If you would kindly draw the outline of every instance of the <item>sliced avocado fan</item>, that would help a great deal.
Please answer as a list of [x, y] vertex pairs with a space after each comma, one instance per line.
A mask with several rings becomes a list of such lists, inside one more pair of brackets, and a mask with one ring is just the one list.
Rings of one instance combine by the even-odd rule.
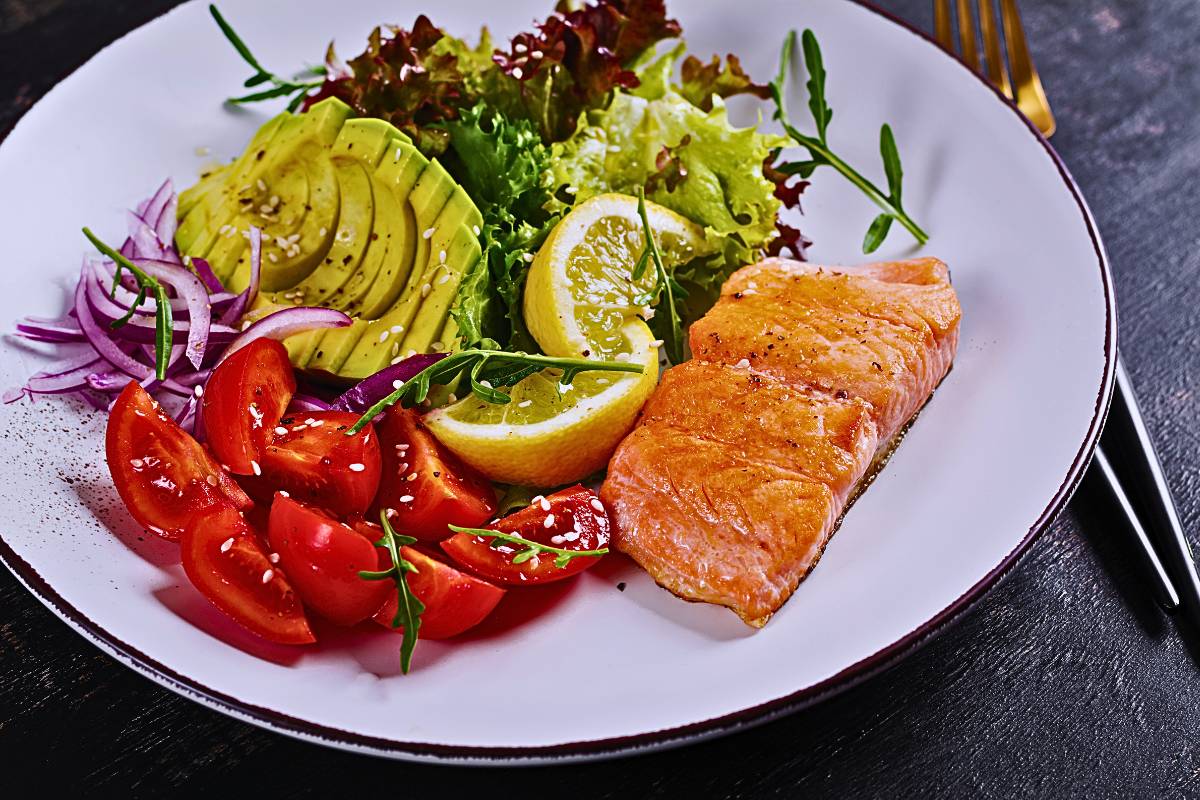
[[351, 327], [295, 335], [285, 342], [295, 367], [344, 379], [360, 379], [411, 354], [454, 349], [457, 329], [449, 312], [461, 279], [481, 258], [478, 236], [482, 218], [474, 203], [438, 162], [425, 158], [402, 132], [380, 119], [351, 119], [351, 108], [331, 97], [301, 114], [283, 113], [264, 124], [238, 159], [211, 172], [180, 195], [177, 244], [182, 254], [206, 258], [226, 287], [239, 292], [249, 283], [249, 227], [263, 230], [262, 290], [256, 310], [295, 305], [323, 306], [341, 310], [355, 318]]

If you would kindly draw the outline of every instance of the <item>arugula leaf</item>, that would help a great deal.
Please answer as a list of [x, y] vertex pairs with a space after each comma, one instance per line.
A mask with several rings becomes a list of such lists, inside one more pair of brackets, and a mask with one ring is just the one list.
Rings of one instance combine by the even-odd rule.
[[[289, 111], [293, 110], [301, 104], [310, 90], [321, 85], [322, 81], [305, 81], [289, 80], [281, 77], [263, 67], [245, 43], [219, 11], [215, 5], [209, 4], [209, 10], [211, 15], [223, 34], [243, 60], [255, 70], [255, 74], [243, 82], [244, 88], [251, 88], [268, 82], [274, 84], [271, 89], [236, 97], [229, 98], [228, 102], [235, 104], [242, 104], [260, 101], [282, 96], [294, 95], [288, 106]], [[325, 76], [324, 68], [313, 68], [306, 73], [311, 76]]]
[[361, 571], [358, 576], [365, 580], [379, 580], [390, 579], [395, 582], [398, 593], [397, 612], [391, 623], [392, 628], [404, 628], [400, 656], [401, 670], [404, 675], [409, 672], [412, 656], [418, 640], [422, 614], [426, 608], [422, 601], [413, 594], [407, 582], [407, 572], [417, 573], [418, 569], [401, 555], [401, 547], [418, 542], [416, 538], [396, 534], [385, 511], [379, 514], [384, 534], [374, 545], [387, 549], [393, 566], [383, 571]]
[[455, 533], [462, 533], [483, 538], [491, 539], [490, 546], [495, 548], [504, 542], [526, 548], [513, 556], [512, 563], [520, 564], [544, 553], [553, 554], [555, 567], [564, 569], [572, 559], [582, 557], [602, 557], [610, 552], [608, 547], [591, 550], [570, 550], [556, 546], [546, 545], [517, 535], [490, 529], [464, 527], [451, 524], [447, 527]]
[[432, 385], [447, 385], [463, 374], [468, 376], [473, 394], [487, 402], [506, 405], [512, 398], [496, 388], [513, 385], [531, 374], [547, 369], [561, 369], [560, 384], [569, 385], [577, 374], [584, 371], [601, 371], [642, 373], [642, 365], [626, 362], [563, 358], [490, 349], [466, 349], [453, 353], [429, 366], [406, 381], [371, 407], [346, 432], [347, 436], [356, 434], [374, 418], [398, 402], [410, 406], [425, 401]]
[[562, 214], [545, 210], [552, 198], [549, 176], [551, 154], [530, 122], [510, 119], [482, 101], [446, 125], [452, 147], [444, 161], [448, 170], [472, 197], [485, 219], [479, 235], [483, 257], [460, 285], [453, 313], [465, 346], [473, 346], [488, 337], [512, 349], [537, 350], [537, 346], [525, 327], [521, 303], [525, 280], [534, 253]]
[[827, 129], [832, 117], [833, 113], [827, 102], [825, 95], [826, 74], [823, 65], [823, 61], [818, 43], [812, 31], [806, 29], [802, 36], [802, 46], [805, 63], [809, 76], [807, 87], [809, 94], [809, 107], [814, 119], [820, 141], [825, 144], [827, 137]]
[[819, 166], [829, 165], [865, 194], [883, 213], [873, 220], [864, 238], [864, 253], [872, 252], [880, 245], [890, 229], [892, 220], [900, 222], [921, 245], [928, 241], [928, 235], [904, 210], [900, 201], [902, 172], [898, 153], [890, 127], [885, 124], [881, 130], [881, 151], [889, 188], [887, 194], [833, 152], [826, 141], [827, 128], [832, 114], [824, 95], [826, 77], [819, 47], [815, 35], [807, 29], [802, 37], [805, 61], [810, 76], [807, 86], [810, 94], [809, 105], [817, 130], [816, 137], [803, 133], [796, 128], [789, 117], [785, 100], [785, 84], [796, 39], [795, 30], [788, 34], [781, 50], [778, 73], [769, 85], [775, 105], [774, 119], [778, 120], [790, 138], [809, 152], [809, 160], [776, 166], [778, 172], [798, 174], [806, 178]]

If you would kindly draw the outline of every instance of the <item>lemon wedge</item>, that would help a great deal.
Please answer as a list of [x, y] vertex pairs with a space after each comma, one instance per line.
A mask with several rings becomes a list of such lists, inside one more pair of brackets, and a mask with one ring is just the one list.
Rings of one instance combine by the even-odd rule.
[[614, 449], [632, 427], [641, 408], [658, 382], [658, 345], [646, 324], [635, 319], [621, 326], [608, 357], [642, 365], [642, 373], [593, 371], [577, 374], [569, 387], [559, 384], [560, 370], [546, 370], [524, 379], [508, 390], [512, 400], [506, 404], [493, 404], [472, 396], [426, 414], [424, 422], [438, 440], [464, 461], [495, 481], [549, 488], [575, 482], [605, 467]]
[[[525, 290], [523, 310], [529, 330], [547, 356], [599, 360], [624, 360], [643, 366], [642, 373], [580, 372], [568, 388], [558, 384], [559, 371], [547, 370], [526, 378], [510, 389], [511, 403], [494, 405], [472, 396], [426, 415], [425, 423], [438, 439], [463, 460], [497, 482], [549, 487], [572, 483], [603, 469], [616, 446], [635, 424], [637, 415], [657, 384], [659, 366], [658, 343], [643, 318], [650, 313], [636, 301], [654, 288], [656, 277], [653, 264], [634, 282], [632, 274], [646, 243], [636, 197], [605, 193], [577, 205], [552, 231], [532, 263]], [[703, 229], [666, 208], [647, 202], [647, 215], [667, 268], [706, 252]]]
[[[611, 193], [599, 195], [576, 206], [551, 232], [532, 263], [525, 289], [523, 305], [524, 319], [532, 335], [547, 354], [562, 357], [608, 358], [621, 351], [625, 322], [639, 315], [649, 317], [648, 310], [636, 301], [654, 288], [656, 280], [654, 265], [649, 264], [637, 282], [630, 277], [646, 245], [636, 197]], [[708, 251], [702, 227], [664, 207], [646, 202], [647, 217], [659, 246], [664, 264], [669, 269]]]

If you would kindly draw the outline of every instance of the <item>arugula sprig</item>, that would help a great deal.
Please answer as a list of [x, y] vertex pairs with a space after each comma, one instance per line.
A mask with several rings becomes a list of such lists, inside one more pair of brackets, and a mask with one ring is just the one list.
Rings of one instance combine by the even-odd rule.
[[294, 80], [283, 78], [262, 66], [241, 38], [224, 18], [215, 5], [209, 4], [209, 11], [227, 39], [246, 63], [254, 69], [256, 73], [242, 83], [244, 87], [251, 88], [267, 83], [273, 84], [271, 88], [237, 97], [228, 98], [228, 102], [235, 104], [251, 103], [294, 94], [287, 107], [289, 111], [295, 111], [302, 103], [310, 90], [323, 85], [327, 70], [322, 66], [311, 66], [302, 75], [306, 77], [318, 76], [321, 80]]
[[637, 187], [638, 213], [643, 229], [645, 245], [631, 275], [634, 281], [641, 280], [650, 262], [655, 266], [656, 280], [652, 289], [634, 298], [636, 305], [649, 306], [656, 304], [660, 297], [665, 297], [667, 314], [664, 319], [666, 335], [664, 341], [670, 361], [675, 365], [683, 362], [683, 333], [682, 324], [676, 304], [676, 296], [686, 298], [687, 292], [668, 272], [663, 263], [660, 250], [649, 222], [645, 204], [644, 189]]
[[419, 572], [413, 564], [401, 556], [400, 547], [416, 543], [416, 538], [397, 534], [392, 527], [385, 512], [381, 512], [380, 518], [384, 534], [375, 544], [386, 549], [391, 557], [393, 567], [380, 571], [359, 571], [358, 576], [365, 580], [394, 580], [398, 593], [397, 612], [391, 623], [392, 628], [404, 628], [400, 657], [401, 670], [404, 675], [409, 672], [412, 656], [419, 637], [420, 618], [426, 607], [413, 593], [407, 583], [407, 573]]
[[104, 255], [113, 260], [116, 266], [111, 292], [114, 297], [121, 278], [122, 270], [128, 270], [137, 281], [138, 291], [135, 301], [125, 316], [112, 322], [110, 328], [115, 329], [125, 325], [151, 292], [154, 296], [156, 305], [156, 326], [155, 349], [156, 377], [160, 380], [166, 379], [173, 337], [173, 315], [166, 287], [100, 239], [89, 228], [85, 227], [81, 230], [91, 243]]
[[544, 553], [553, 554], [555, 566], [561, 569], [566, 567], [572, 559], [580, 557], [599, 557], [609, 553], [608, 547], [591, 550], [571, 550], [544, 544], [521, 537], [517, 535], [489, 529], [462, 527], [450, 524], [449, 529], [456, 532], [490, 539], [489, 546], [495, 548], [507, 543], [525, 548], [513, 556], [512, 563], [520, 564]]
[[894, 137], [889, 124], [882, 125], [880, 136], [880, 148], [888, 185], [886, 193], [834, 153], [826, 138], [833, 112], [825, 96], [826, 75], [819, 46], [813, 31], [805, 29], [801, 38], [804, 59], [809, 78], [806, 84], [809, 95], [808, 105], [817, 131], [816, 136], [805, 134], [794, 127], [786, 110], [784, 87], [796, 41], [796, 31], [791, 31], [786, 38], [781, 53], [778, 73], [768, 87], [775, 104], [774, 118], [779, 121], [789, 137], [808, 150], [810, 159], [779, 165], [778, 171], [808, 178], [817, 167], [830, 165], [858, 188], [882, 210], [869, 227], [863, 242], [863, 253], [870, 253], [877, 249], [887, 236], [893, 221], [897, 221], [911, 233], [921, 245], [929, 239], [927, 233], [904, 211], [901, 200], [902, 169]]
[[565, 358], [492, 349], [473, 348], [454, 353], [436, 362], [410, 378], [366, 411], [360, 419], [346, 431], [348, 435], [357, 433], [379, 414], [398, 402], [412, 405], [425, 401], [432, 385], [448, 385], [463, 374], [467, 376], [473, 394], [488, 403], [507, 404], [512, 398], [497, 387], [508, 387], [531, 375], [544, 369], [559, 369], [563, 371], [558, 383], [568, 386], [581, 371], [604, 371], [642, 373], [641, 365], [623, 362]]

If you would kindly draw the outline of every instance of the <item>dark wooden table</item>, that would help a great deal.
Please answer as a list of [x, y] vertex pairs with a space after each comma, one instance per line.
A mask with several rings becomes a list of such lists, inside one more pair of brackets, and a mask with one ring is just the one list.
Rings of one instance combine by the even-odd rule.
[[[1003, 581], [952, 628], [892, 669], [821, 705], [743, 734], [687, 748], [618, 762], [534, 770], [449, 770], [355, 757], [270, 734], [191, 703], [145, 680], [88, 645], [0, 569], [0, 783], [8, 792], [28, 779], [89, 793], [259, 789], [290, 796], [339, 794], [349, 789], [418, 797], [474, 789], [491, 796], [658, 797], [937, 796], [1200, 796], [1200, 638], [1161, 615], [1150, 600], [1102, 494], [1085, 485], [1070, 507]], [[1054, 142], [1088, 197], [1108, 247], [1119, 293], [1121, 346], [1190, 532], [1200, 523], [1200, 326], [1200, 81], [1200, 5], [1191, 0], [1026, 2], [1022, 3], [1033, 47], [1060, 124]], [[175, 4], [170, 0], [0, 0], [0, 131], [5, 130], [54, 83], [107, 43]], [[926, 28], [931, 25], [928, 0], [893, 0], [886, 8]]]

